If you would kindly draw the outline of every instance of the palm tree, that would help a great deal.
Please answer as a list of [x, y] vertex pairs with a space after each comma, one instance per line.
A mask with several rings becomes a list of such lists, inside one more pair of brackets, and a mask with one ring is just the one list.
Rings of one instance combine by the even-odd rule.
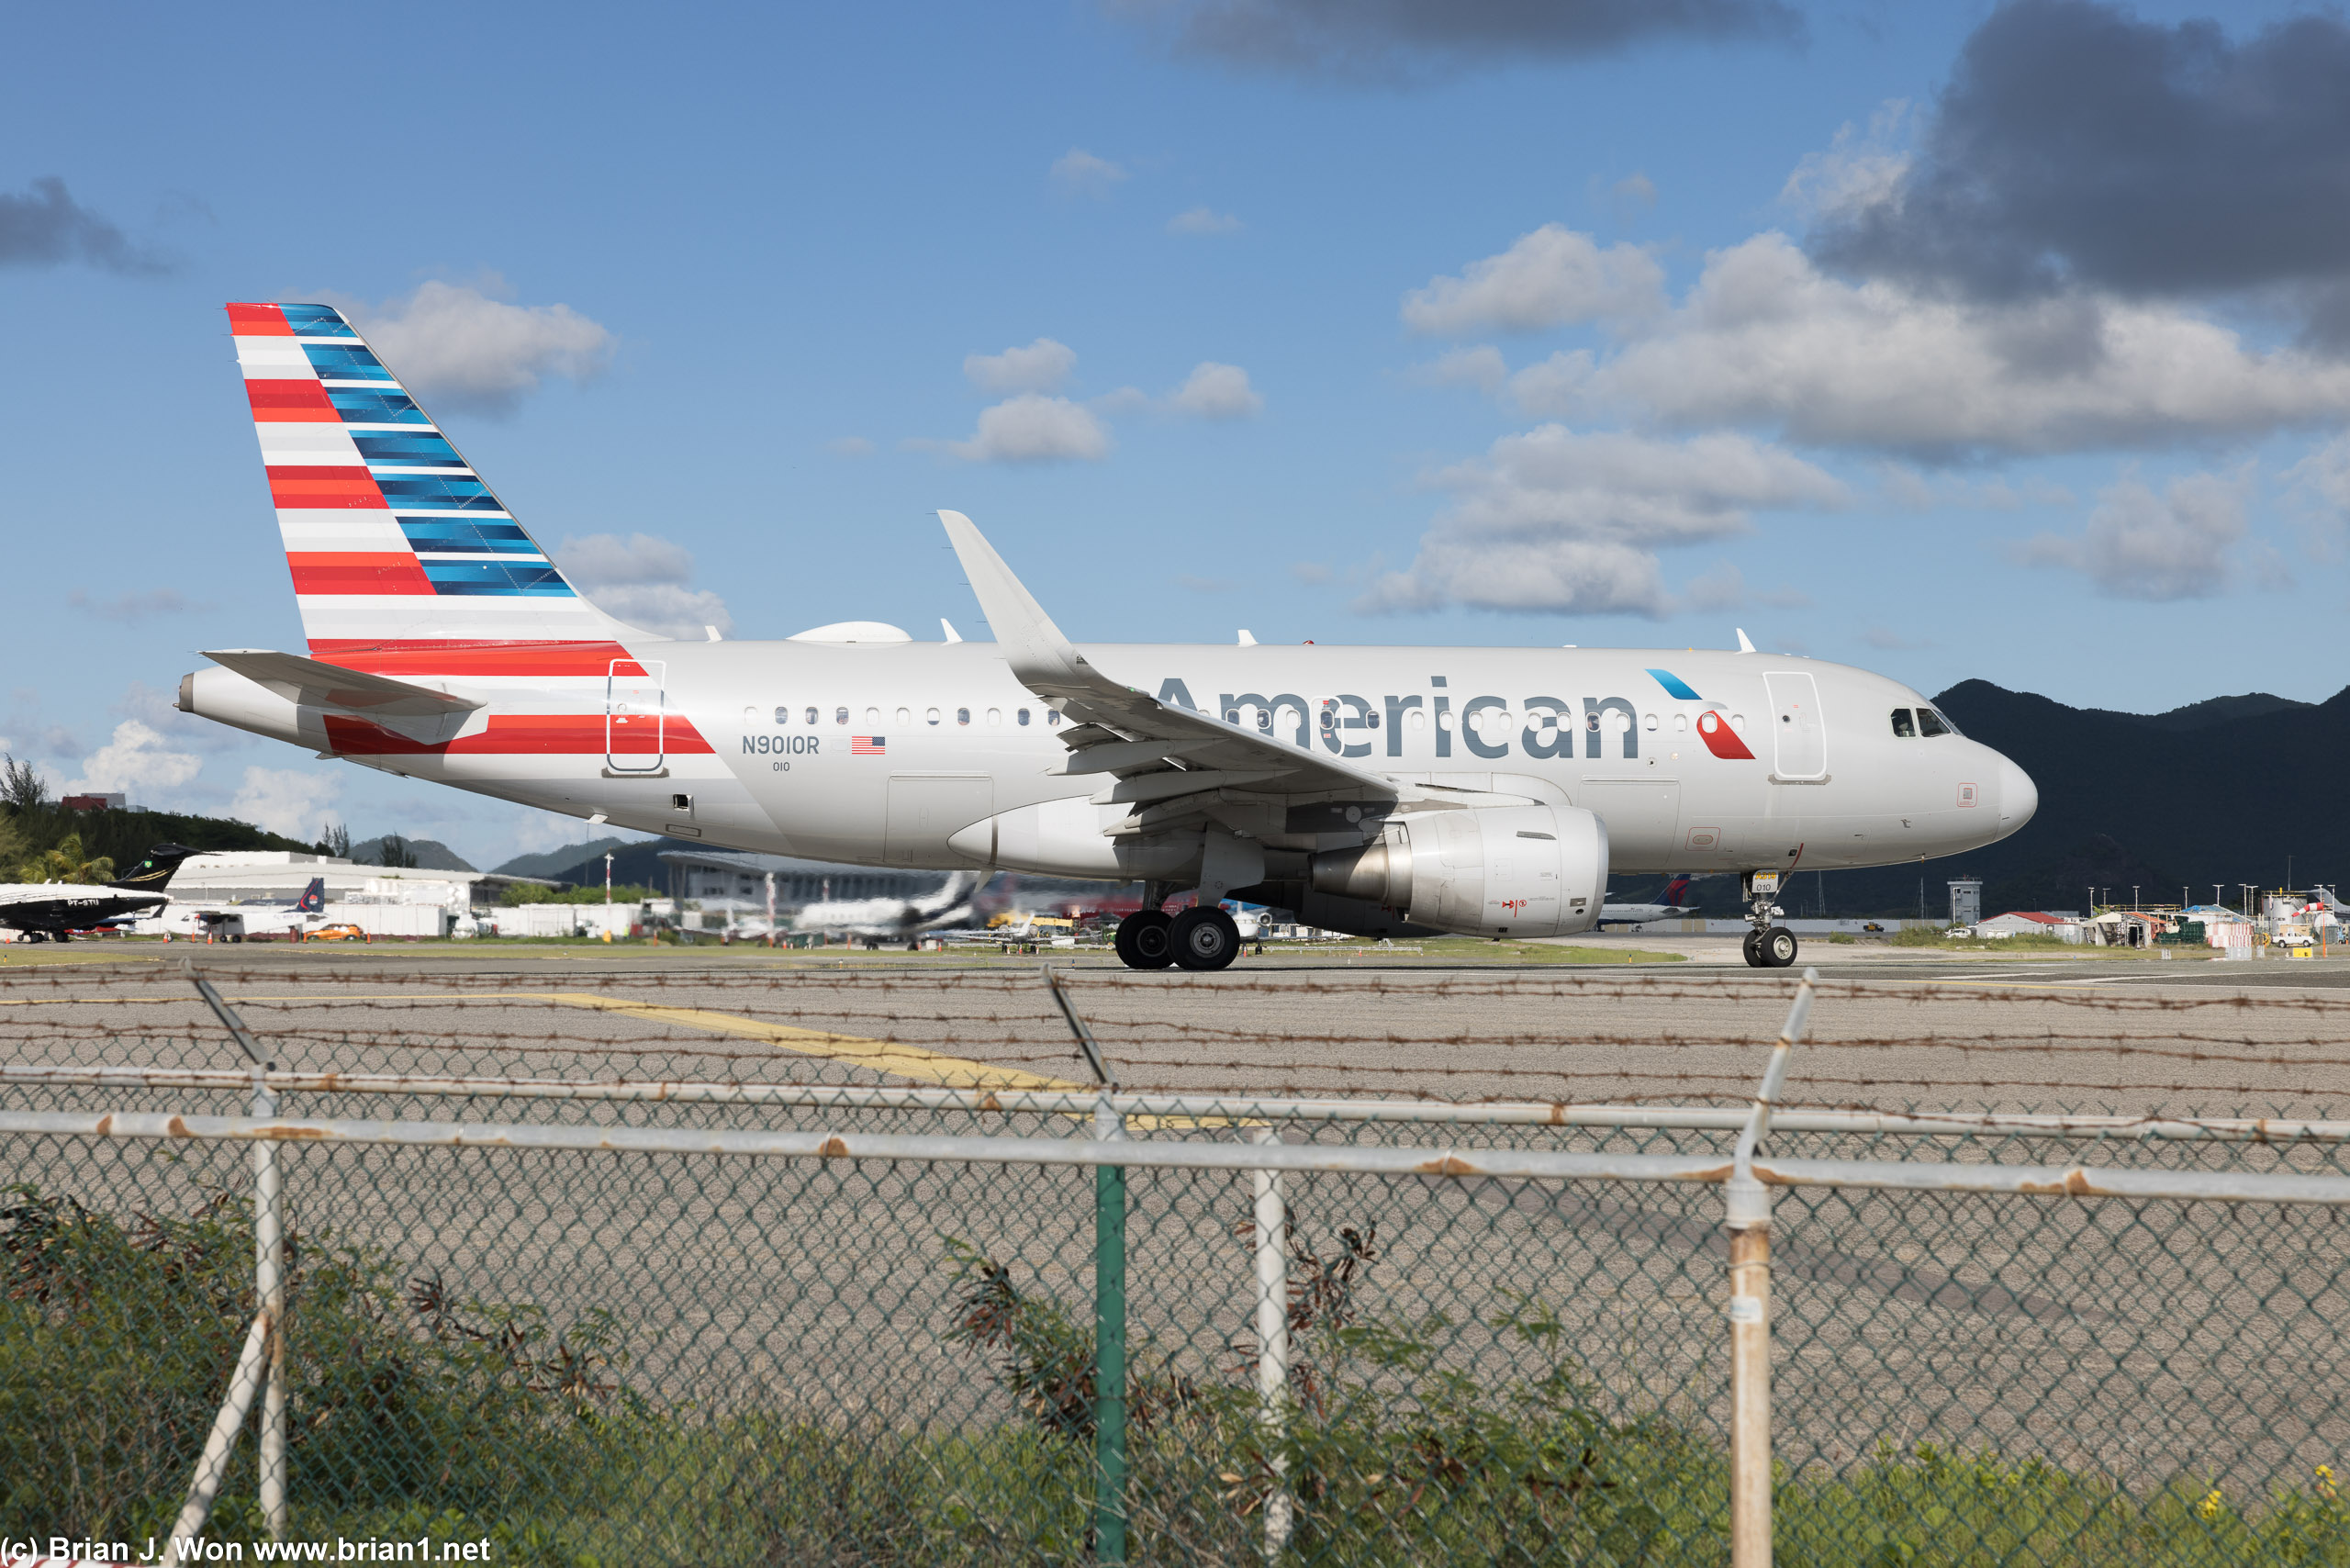
[[116, 866], [111, 857], [88, 857], [79, 833], [70, 834], [54, 847], [37, 854], [24, 863], [17, 877], [27, 882], [102, 883], [114, 878]]

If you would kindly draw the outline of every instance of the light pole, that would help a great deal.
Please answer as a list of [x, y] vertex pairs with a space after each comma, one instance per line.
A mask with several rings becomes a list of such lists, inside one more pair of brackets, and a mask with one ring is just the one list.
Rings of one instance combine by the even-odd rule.
[[605, 912], [603, 928], [603, 939], [608, 945], [611, 940], [611, 868], [613, 857], [611, 852], [604, 855], [604, 869]]

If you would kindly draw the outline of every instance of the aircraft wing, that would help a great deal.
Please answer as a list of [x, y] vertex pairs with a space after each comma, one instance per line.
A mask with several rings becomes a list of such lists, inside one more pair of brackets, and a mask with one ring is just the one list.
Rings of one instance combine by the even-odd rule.
[[944, 510], [938, 513], [1015, 678], [1077, 723], [1062, 736], [1074, 753], [1060, 772], [1113, 775], [1095, 801], [1145, 806], [1214, 790], [1243, 790], [1254, 794], [1338, 801], [1396, 801], [1406, 789], [1380, 774], [1193, 710], [1169, 705], [1097, 668], [1077, 651], [966, 515]]
[[335, 709], [373, 718], [434, 718], [460, 714], [485, 707], [485, 702], [379, 675], [357, 671], [287, 653], [266, 650], [207, 650], [205, 656], [299, 705]]

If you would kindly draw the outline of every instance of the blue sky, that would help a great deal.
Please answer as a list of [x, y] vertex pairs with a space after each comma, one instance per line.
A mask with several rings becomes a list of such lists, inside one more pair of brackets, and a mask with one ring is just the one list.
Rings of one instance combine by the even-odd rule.
[[11, 662], [0, 742], [51, 778], [314, 835], [324, 820], [445, 839], [480, 864], [582, 837], [582, 824], [330, 764], [170, 713], [167, 695], [203, 647], [302, 645], [221, 311], [230, 298], [342, 302], [520, 517], [617, 613], [757, 638], [848, 617], [979, 629], [931, 509], [968, 510], [1079, 638], [1651, 645], [1758, 644], [1881, 669], [1930, 691], [1972, 676], [2080, 703], [2147, 711], [2249, 689], [2316, 700], [2336, 690], [2350, 466], [2350, 239], [2293, 215], [2344, 207], [2336, 20], [2288, 6], [2234, 6], [2218, 28], [2190, 7], [1782, 6], [1774, 2], [1077, 0], [990, 6], [480, 8], [402, 22], [313, 7], [123, 12], [54, 6], [15, 18], [18, 76], [0, 112], [0, 426], [8, 431]]

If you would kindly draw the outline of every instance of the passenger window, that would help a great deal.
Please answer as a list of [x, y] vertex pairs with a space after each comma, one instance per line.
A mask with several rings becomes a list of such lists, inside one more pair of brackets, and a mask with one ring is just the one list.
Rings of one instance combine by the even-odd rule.
[[1029, 725], [1031, 719], [1030, 711], [1024, 707], [1017, 711], [1017, 723], [1022, 726]]
[[1919, 708], [1917, 713], [1921, 735], [1928, 737], [1939, 736], [1954, 733], [1935, 710], [1929, 708]]
[[934, 726], [941, 722], [941, 711], [934, 707], [926, 710], [925, 722], [929, 724]]
[[850, 711], [847, 707], [844, 706], [836, 709], [836, 724], [845, 726], [850, 722]]
[[867, 707], [865, 716], [868, 728], [878, 729], [881, 722], [881, 711], [877, 707]]
[[[901, 707], [896, 711], [896, 723], [901, 728], [908, 726], [912, 722], [911, 710]], [[935, 718], [935, 710], [933, 713], [934, 722]]]
[[1048, 726], [1058, 726], [1061, 721], [1061, 714], [1057, 711], [1047, 709], [1046, 713], [1046, 722]]
[[774, 722], [778, 726], [788, 726], [790, 721], [789, 716], [790, 709], [787, 706], [778, 706], [774, 711]]
[[1002, 710], [992, 708], [987, 711], [987, 722], [989, 726], [993, 727], [1001, 726], [1002, 721]]
[[1907, 708], [1896, 708], [1891, 714], [1892, 732], [1897, 737], [1914, 738], [1916, 734], [1912, 720], [1911, 711]]
[[[805, 718], [807, 724], [812, 727], [819, 723], [819, 709], [811, 705], [806, 709]], [[845, 722], [845, 712], [843, 716], [843, 722]]]
[[968, 707], [957, 709], [957, 717], [958, 725], [968, 725], [971, 722], [970, 711]]
[[1419, 709], [1412, 709], [1408, 714], [1408, 727], [1415, 732], [1423, 731], [1426, 726], [1426, 719], [1424, 714]]

